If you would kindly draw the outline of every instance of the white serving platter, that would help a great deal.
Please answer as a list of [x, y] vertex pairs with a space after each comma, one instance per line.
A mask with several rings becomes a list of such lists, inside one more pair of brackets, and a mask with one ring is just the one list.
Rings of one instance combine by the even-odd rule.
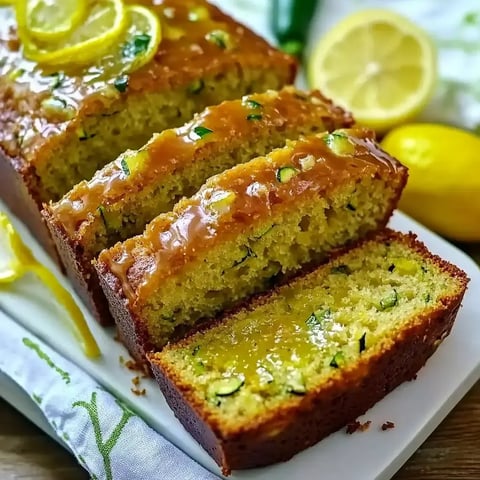
[[[363, 418], [371, 421], [371, 427], [365, 432], [347, 435], [344, 430], [336, 433], [287, 462], [264, 468], [232, 473], [231, 480], [282, 480], [318, 478], [320, 471], [322, 480], [350, 478], [369, 480], [390, 478], [420, 445], [469, 389], [480, 377], [480, 270], [473, 260], [456, 248], [401, 213], [396, 212], [389, 226], [402, 231], [414, 231], [430, 250], [466, 270], [471, 281], [452, 333], [420, 372], [416, 381], [405, 383], [368, 411]], [[142, 385], [148, 391], [145, 397], [136, 396], [131, 391], [133, 373], [121, 364], [119, 356], [128, 357], [126, 351], [113, 337], [113, 329], [101, 329], [84, 308], [86, 316], [103, 354], [102, 359], [94, 361], [85, 357], [65, 322], [65, 315], [49, 296], [45, 289], [35, 277], [27, 276], [8, 289], [0, 290], [0, 308], [58, 352], [79, 366], [112, 393], [125, 402], [153, 428], [209, 470], [220, 475], [219, 468], [185, 430], [169, 409], [155, 382], [149, 379], [143, 380]], [[46, 264], [61, 277], [60, 273], [22, 224], [15, 222], [23, 238], [40, 260]], [[5, 398], [15, 398], [12, 387], [0, 377], [0, 390]], [[17, 408], [36, 422], [35, 410], [17, 404]], [[395, 423], [395, 429], [382, 432], [380, 426], [387, 420]], [[62, 282], [68, 287], [68, 283], [63, 277]], [[1, 203], [0, 210], [7, 210]]]

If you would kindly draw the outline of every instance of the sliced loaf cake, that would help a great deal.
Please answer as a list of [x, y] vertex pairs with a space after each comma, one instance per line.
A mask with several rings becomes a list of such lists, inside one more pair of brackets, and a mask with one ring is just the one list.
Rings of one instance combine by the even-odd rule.
[[151, 140], [138, 151], [128, 151], [96, 173], [91, 180], [80, 182], [58, 202], [49, 204], [43, 212], [68, 274], [80, 295], [100, 322], [106, 324], [111, 322], [107, 304], [91, 262], [102, 250], [143, 231], [147, 223], [159, 214], [171, 210], [180, 197], [192, 195], [211, 176], [235, 165], [249, 160], [284, 145], [286, 140], [296, 138], [300, 135], [351, 126], [353, 117], [315, 91], [304, 93], [292, 87], [281, 90], [249, 95], [237, 100], [228, 101], [208, 108], [182, 127], [155, 134]]
[[[39, 240], [52, 251], [51, 240], [40, 216], [41, 203], [59, 199], [81, 180], [91, 178], [95, 171], [114, 159], [128, 148], [139, 148], [146, 143], [153, 133], [181, 125], [207, 106], [254, 92], [280, 88], [294, 80], [296, 66], [294, 59], [268, 45], [265, 41], [205, 0], [144, 0], [132, 2], [125, 3], [140, 3], [160, 19], [162, 26], [162, 40], [153, 59], [138, 70], [125, 74], [122, 63], [112, 62], [118, 50], [140, 52], [152, 39], [147, 35], [140, 35], [131, 41], [149, 42], [139, 45], [127, 44], [122, 48], [117, 42], [111, 51], [100, 53], [94, 64], [80, 65], [72, 58], [72, 64], [51, 67], [28, 60], [24, 55], [25, 49], [20, 39], [13, 6], [0, 6], [0, 196], [18, 217], [32, 229]], [[102, 2], [91, 2], [92, 15], [101, 14]]]
[[336, 131], [288, 142], [287, 146], [211, 177], [193, 197], [180, 201], [170, 213], [160, 215], [148, 225], [144, 233], [103, 251], [96, 262], [96, 268], [123, 340], [136, 359], [141, 361], [149, 350], [162, 347], [170, 340], [181, 336], [194, 325], [243, 300], [251, 294], [266, 290], [283, 277], [290, 275], [307, 264], [321, 262], [335, 249], [385, 226], [406, 181], [406, 168], [378, 148], [371, 132], [361, 129]]
[[285, 460], [357, 418], [402, 382], [412, 379], [450, 331], [467, 285], [466, 275], [456, 267], [431, 254], [414, 236], [387, 231], [339, 256], [312, 272], [298, 277], [273, 292], [258, 298], [241, 309], [185, 339], [148, 356], [154, 373], [170, 406], [186, 428], [228, 474], [231, 470], [261, 466]]

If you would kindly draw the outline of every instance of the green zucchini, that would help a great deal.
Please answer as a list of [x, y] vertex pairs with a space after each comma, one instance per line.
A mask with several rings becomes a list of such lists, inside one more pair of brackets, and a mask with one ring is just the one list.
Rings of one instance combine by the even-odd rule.
[[196, 94], [200, 93], [204, 88], [204, 82], [202, 79], [198, 79], [191, 83], [187, 89], [189, 93]]
[[299, 173], [297, 169], [293, 167], [287, 166], [288, 167], [283, 167], [278, 169], [276, 173], [276, 178], [279, 182], [284, 183], [286, 183]]
[[241, 264], [251, 257], [257, 257], [257, 256], [253, 250], [248, 246], [244, 246], [245, 249], [242, 258], [234, 262], [233, 267], [237, 266]]
[[398, 295], [397, 290], [393, 289], [392, 293], [391, 293], [382, 299], [380, 301], [378, 307], [377, 305], [378, 310], [382, 310], [382, 311], [393, 307], [397, 305], [398, 303]]
[[231, 49], [233, 45], [229, 33], [223, 30], [214, 30], [210, 32], [204, 37], [209, 41], [214, 44], [220, 48], [220, 49], [227, 50]]
[[330, 309], [327, 309], [323, 310], [318, 310], [314, 312], [307, 318], [306, 323], [308, 327], [312, 329], [313, 328], [317, 326], [321, 326], [322, 322], [323, 322], [328, 319], [331, 318], [331, 311]]
[[236, 376], [232, 376], [219, 379], [213, 382], [210, 386], [211, 391], [217, 396], [228, 396], [233, 394], [237, 392], [244, 384], [244, 380], [240, 377]]
[[345, 364], [345, 359], [344, 355], [342, 351], [338, 351], [333, 357], [329, 365], [334, 368], [339, 368]]
[[201, 139], [207, 135], [213, 133], [213, 130], [203, 126], [198, 126], [194, 128], [194, 133]]
[[127, 75], [121, 75], [114, 80], [114, 85], [115, 89], [121, 93], [123, 93], [127, 90], [129, 78]]
[[256, 101], [252, 99], [248, 99], [244, 101], [244, 103], [248, 108], [253, 109], [259, 109], [263, 107], [263, 105]]
[[302, 57], [308, 34], [310, 23], [314, 15], [318, 1], [316, 0], [273, 0], [272, 4], [271, 25], [272, 29], [281, 49], [287, 53], [298, 57]]
[[125, 156], [121, 158], [120, 162], [121, 168], [123, 172], [126, 177], [130, 176], [130, 169], [126, 159]]
[[359, 353], [362, 353], [366, 348], [366, 333], [365, 331], [361, 337], [360, 336], [359, 343]]
[[349, 275], [353, 272], [352, 271], [348, 265], [342, 264], [331, 268], [330, 273], [335, 274], [342, 274]]
[[97, 209], [99, 213], [103, 223], [106, 229], [107, 228], [108, 230], [108, 224], [106, 218], [105, 206], [101, 205], [97, 207]]
[[336, 155], [342, 156], [347, 155], [351, 155], [355, 153], [355, 146], [351, 143], [346, 135], [338, 132], [333, 132], [335, 133], [330, 133], [324, 136], [323, 139], [331, 151]]

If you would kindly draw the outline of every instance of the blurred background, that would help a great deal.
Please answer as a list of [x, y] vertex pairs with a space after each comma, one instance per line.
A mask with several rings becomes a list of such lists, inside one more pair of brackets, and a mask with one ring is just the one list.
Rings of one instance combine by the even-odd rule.
[[376, 130], [384, 149], [398, 158], [410, 168], [410, 177], [400, 205], [402, 210], [441, 235], [456, 243], [478, 260], [480, 256], [480, 133], [480, 2], [473, 0], [459, 0], [452, 2], [429, 0], [239, 0], [229, 3], [216, 1], [221, 7], [285, 50], [297, 56], [302, 68], [297, 80], [299, 86], [318, 89], [352, 112], [359, 123]]

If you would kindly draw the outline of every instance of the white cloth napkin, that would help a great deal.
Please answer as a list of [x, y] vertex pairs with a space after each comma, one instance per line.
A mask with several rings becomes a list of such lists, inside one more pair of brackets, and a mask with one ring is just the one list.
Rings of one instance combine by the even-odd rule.
[[0, 311], [0, 370], [10, 378], [30, 396], [55, 432], [70, 449], [80, 463], [90, 474], [92, 479], [109, 480], [161, 479], [166, 480], [218, 480], [217, 476], [213, 475], [149, 427], [145, 422], [72, 363], [61, 356], [36, 337]]
[[[29, 332], [0, 312], [0, 370], [17, 384], [30, 396], [56, 433], [68, 446], [93, 479], [133, 480], [146, 478], [168, 480], [213, 480], [218, 478], [196, 463], [150, 428], [143, 421], [76, 366], [58, 354]], [[449, 3], [437, 0], [324, 0], [314, 19], [310, 34], [310, 45], [335, 22], [353, 10], [366, 7], [390, 7], [410, 17], [429, 31], [439, 46], [440, 81], [434, 99], [422, 117], [426, 119], [453, 123], [476, 130], [480, 124], [480, 5], [477, 0], [458, 0]], [[269, 0], [238, 0], [234, 2], [217, 2], [222, 8], [269, 39], [273, 38], [268, 29]]]

